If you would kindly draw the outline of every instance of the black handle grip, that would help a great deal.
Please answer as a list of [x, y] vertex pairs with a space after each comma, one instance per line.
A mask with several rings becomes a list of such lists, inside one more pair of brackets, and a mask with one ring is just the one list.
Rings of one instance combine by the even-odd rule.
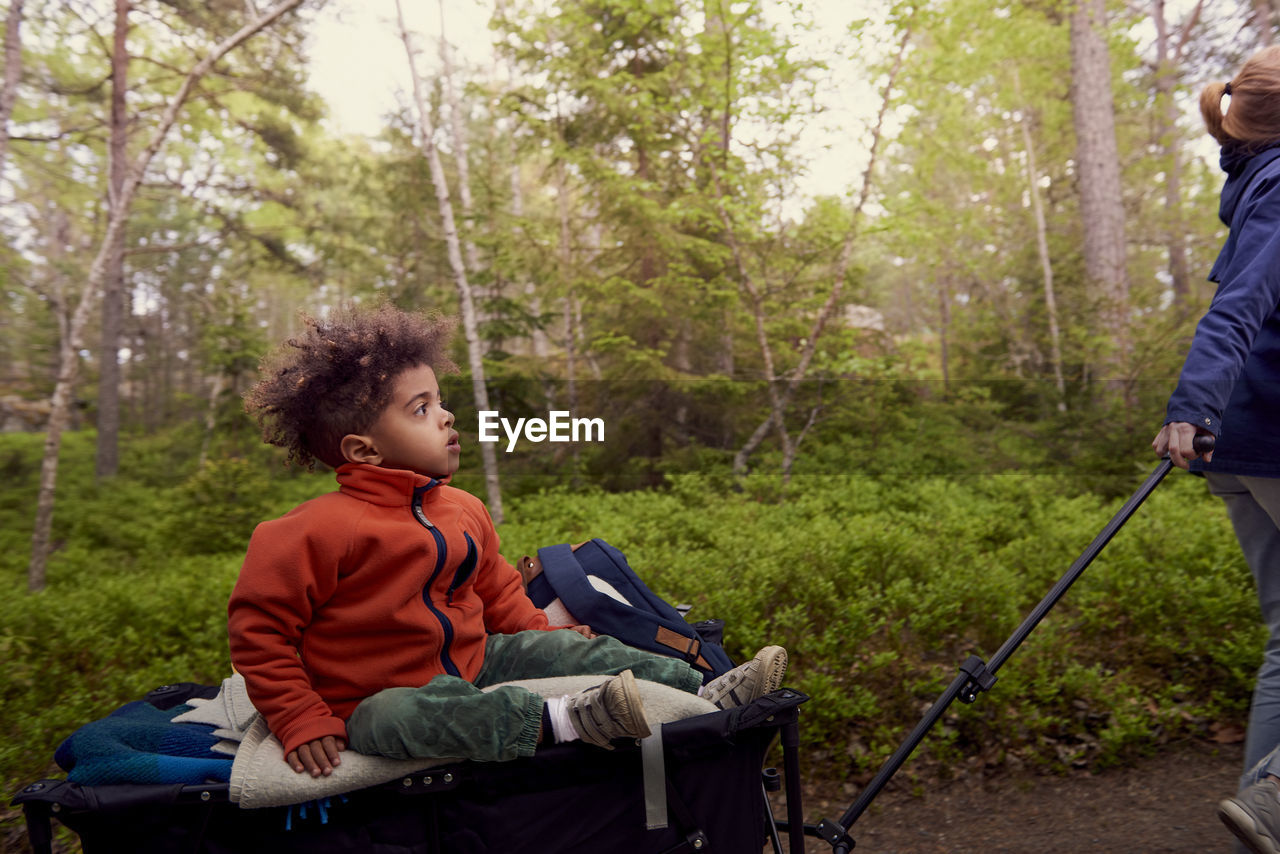
[[1193, 450], [1198, 456], [1202, 456], [1214, 450], [1216, 440], [1214, 435], [1206, 433], [1199, 433], [1193, 439]]

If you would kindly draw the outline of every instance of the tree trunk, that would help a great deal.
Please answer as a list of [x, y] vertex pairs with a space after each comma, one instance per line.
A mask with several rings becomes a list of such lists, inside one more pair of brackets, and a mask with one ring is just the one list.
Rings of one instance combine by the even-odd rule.
[[439, 1], [441, 34], [439, 47], [443, 70], [442, 80], [443, 88], [450, 115], [450, 125], [458, 178], [458, 192], [463, 220], [461, 233], [468, 272], [474, 274], [479, 273], [479, 260], [475, 243], [472, 237], [474, 208], [470, 182], [468, 132], [453, 79], [450, 47], [445, 37], [445, 13], [444, 0]]
[[205, 417], [205, 430], [202, 439], [198, 465], [203, 466], [207, 460], [213, 437], [216, 430], [219, 399], [228, 385], [226, 375], [220, 370], [211, 380]]
[[[563, 157], [557, 160], [557, 208], [559, 223], [558, 274], [566, 289], [563, 306], [566, 368], [566, 386], [568, 411], [576, 413], [578, 402], [576, 348], [577, 323], [573, 279], [573, 255], [570, 199], [567, 174]], [[579, 469], [580, 453], [575, 442], [572, 446], [575, 478]]]
[[51, 401], [51, 411], [44, 449], [30, 563], [28, 569], [28, 588], [34, 592], [45, 587], [61, 439], [69, 421], [72, 392], [78, 373], [78, 354], [83, 347], [84, 331], [92, 309], [104, 285], [110, 255], [125, 228], [134, 194], [150, 163], [163, 144], [196, 83], [226, 54], [289, 11], [300, 5], [304, 0], [283, 0], [220, 43], [188, 73], [156, 122], [151, 138], [127, 172], [116, 204], [110, 211], [104, 236], [91, 265], [84, 292], [61, 339], [58, 375]]
[[[1178, 56], [1170, 51], [1164, 0], [1153, 0], [1152, 14], [1156, 29], [1156, 117], [1160, 124], [1160, 143], [1165, 161], [1165, 173], [1166, 241], [1169, 270], [1175, 307], [1186, 308], [1190, 294], [1190, 278], [1181, 207], [1181, 163], [1178, 130], [1179, 111], [1175, 99]], [[1199, 3], [1192, 16], [1198, 17]]]
[[23, 15], [24, 0], [11, 0], [6, 19], [6, 31], [4, 45], [4, 72], [3, 83], [0, 87], [0, 174], [2, 174], [6, 163], [9, 138], [9, 123], [15, 101], [21, 74], [21, 47], [20, 32]]
[[[423, 147], [434, 185], [448, 256], [458, 290], [464, 335], [467, 345], [469, 366], [472, 375], [473, 397], [478, 411], [488, 411], [490, 407], [483, 363], [483, 355], [473, 295], [468, 279], [444, 169], [434, 139], [434, 128], [417, 68], [414, 49], [404, 20], [401, 1], [396, 0], [397, 19], [409, 64]], [[504, 518], [494, 442], [479, 443], [483, 464], [489, 512], [495, 524], [501, 524]]]
[[[523, 235], [524, 200], [522, 174], [515, 123], [509, 119], [505, 119], [499, 129], [500, 134], [505, 132], [508, 155], [510, 160], [509, 185], [511, 196], [510, 213], [516, 224], [515, 228]], [[537, 361], [545, 360], [550, 352], [550, 341], [542, 323], [542, 303], [536, 283], [532, 277], [526, 277], [522, 290], [526, 297], [528, 313], [539, 320], [533, 324], [529, 337], [532, 354]], [[511, 60], [505, 60], [503, 66], [508, 91], [515, 91], [515, 77]], [[495, 0], [495, 10], [498, 17], [505, 16], [507, 7], [505, 0]]]
[[1258, 35], [1258, 43], [1260, 47], [1273, 45], [1277, 19], [1280, 19], [1280, 4], [1275, 0], [1253, 0], [1253, 16]]
[[1128, 306], [1125, 228], [1118, 149], [1116, 141], [1109, 55], [1106, 40], [1105, 0], [1078, 0], [1070, 20], [1073, 120], [1077, 139], [1076, 160], [1083, 231], [1085, 275], [1101, 301], [1102, 328], [1115, 347], [1109, 359], [1113, 374], [1120, 375], [1127, 362], [1130, 345], [1127, 320]]
[[[1057, 396], [1057, 409], [1061, 412], [1066, 412], [1065, 384], [1063, 375], [1060, 336], [1056, 304], [1053, 269], [1047, 241], [1047, 226], [1039, 188], [1040, 181], [1028, 114], [1024, 108], [1020, 124], [1026, 158], [1028, 189], [1035, 224], [1037, 249], [1041, 264], [1044, 295], [1050, 342], [1050, 358]], [[1013, 78], [1019, 101], [1022, 97], [1019, 77], [1015, 70]]]
[[943, 393], [944, 399], [950, 399], [951, 394], [950, 373], [950, 358], [951, 324], [952, 317], [951, 308], [953, 286], [952, 273], [949, 268], [941, 279], [938, 296], [939, 300], [939, 351]]
[[[123, 267], [126, 232], [121, 228], [114, 243], [110, 248], [103, 286], [101, 327], [100, 374], [98, 394], [96, 475], [100, 478], [113, 477], [118, 471], [118, 439], [120, 423], [120, 382], [119, 347], [123, 324], [125, 296]], [[125, 175], [128, 169], [127, 155], [128, 121], [126, 102], [129, 57], [127, 48], [128, 18], [131, 7], [130, 0], [116, 0], [112, 71], [112, 90], [110, 112], [110, 135], [108, 151], [108, 216], [114, 216], [114, 210], [120, 204]]]

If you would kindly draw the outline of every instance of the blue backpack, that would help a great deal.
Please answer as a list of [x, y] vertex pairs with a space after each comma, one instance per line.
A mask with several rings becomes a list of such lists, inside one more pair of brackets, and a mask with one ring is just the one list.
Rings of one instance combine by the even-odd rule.
[[649, 590], [632, 569], [621, 551], [598, 538], [576, 545], [562, 544], [539, 549], [536, 557], [524, 556], [518, 567], [525, 582], [527, 593], [535, 605], [549, 612], [553, 624], [583, 624], [636, 648], [683, 659], [702, 673], [704, 683], [732, 668], [732, 663], [722, 647], [723, 620], [708, 620], [690, 625], [676, 609]]

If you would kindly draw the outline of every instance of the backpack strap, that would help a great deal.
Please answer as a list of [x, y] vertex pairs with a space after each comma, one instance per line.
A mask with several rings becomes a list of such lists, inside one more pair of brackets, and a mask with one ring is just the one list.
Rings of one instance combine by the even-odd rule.
[[656, 629], [654, 638], [655, 642], [672, 650], [674, 656], [682, 659], [704, 670], [710, 670], [711, 666], [701, 654], [702, 640], [696, 635], [691, 638], [677, 632], [664, 626], [659, 625]]
[[[531, 581], [543, 573], [542, 560], [536, 555], [523, 555], [516, 567], [521, 576], [523, 586], [527, 589]], [[570, 551], [574, 552], [589, 541], [570, 545]]]
[[[651, 643], [707, 673], [715, 670], [703, 653], [701, 637], [677, 612], [647, 589], [617, 552], [617, 559], [623, 560], [631, 589], [625, 591], [641, 601], [625, 603], [614, 599], [592, 586], [587, 570], [575, 552], [584, 545], [594, 542], [610, 560], [615, 560], [608, 550], [613, 548], [599, 539], [573, 545], [560, 544], [539, 549], [538, 558], [522, 558], [521, 573], [541, 573], [567, 610], [588, 625], [592, 625], [591, 615], [617, 614], [614, 630], [610, 630], [608, 615], [602, 626], [591, 626], [604, 634], [613, 634], [625, 642], [635, 645]], [[664, 620], [689, 626], [687, 634], [662, 624]], [[615, 627], [630, 623], [630, 638]], [[645, 623], [651, 624], [653, 635], [640, 627]], [[627, 619], [628, 615], [644, 615], [645, 620]], [[659, 604], [670, 613], [664, 614], [658, 611]]]

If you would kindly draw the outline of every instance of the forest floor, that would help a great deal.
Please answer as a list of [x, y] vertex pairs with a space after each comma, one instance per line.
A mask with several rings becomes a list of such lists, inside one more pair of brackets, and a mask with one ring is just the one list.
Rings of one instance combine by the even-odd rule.
[[[1138, 854], [1210, 852], [1231, 853], [1235, 841], [1216, 815], [1217, 803], [1235, 792], [1244, 745], [1189, 740], [1162, 746], [1158, 753], [1129, 767], [1060, 776], [1037, 776], [1021, 774], [966, 775], [943, 781], [930, 781], [924, 773], [902, 786], [893, 780], [852, 828], [856, 854], [1064, 854], [1068, 852], [1131, 852]], [[859, 789], [847, 783], [817, 782], [805, 785], [805, 818], [811, 824], [823, 819], [838, 820], [854, 801]], [[831, 853], [831, 845], [810, 837], [805, 854]], [[774, 810], [780, 819], [783, 814], [780, 803]], [[907, 775], [911, 761], [897, 775]]]

